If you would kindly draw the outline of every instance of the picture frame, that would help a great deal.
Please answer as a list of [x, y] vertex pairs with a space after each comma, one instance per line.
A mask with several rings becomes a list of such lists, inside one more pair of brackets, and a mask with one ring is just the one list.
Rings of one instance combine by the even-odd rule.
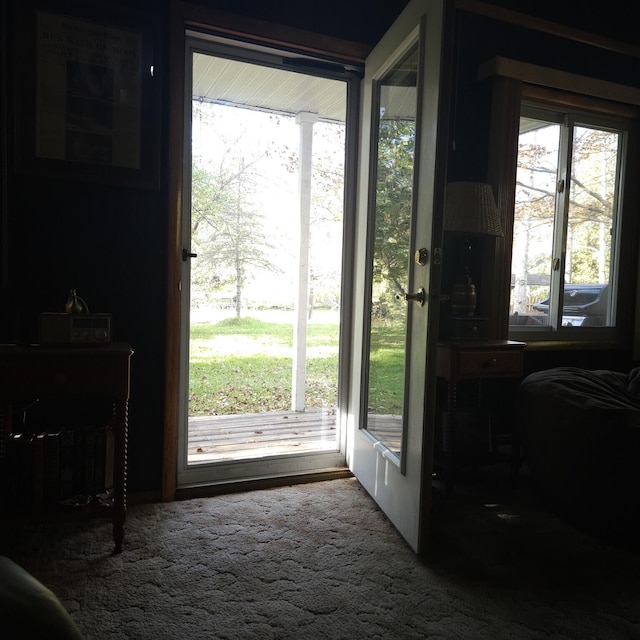
[[34, 2], [23, 10], [21, 51], [31, 84], [17, 87], [16, 125], [19, 143], [15, 144], [17, 170], [42, 176], [146, 188], [159, 188], [159, 83], [156, 72], [155, 59], [157, 47], [157, 18], [147, 13], [116, 6], [72, 1]]

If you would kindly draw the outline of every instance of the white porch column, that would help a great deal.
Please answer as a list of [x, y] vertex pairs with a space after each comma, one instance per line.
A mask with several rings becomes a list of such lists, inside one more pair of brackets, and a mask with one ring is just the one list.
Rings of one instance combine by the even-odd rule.
[[296, 123], [300, 126], [299, 159], [299, 239], [298, 282], [296, 293], [293, 345], [292, 391], [292, 402], [291, 407], [293, 411], [305, 411], [306, 351], [309, 290], [309, 253], [310, 231], [312, 152], [313, 126], [318, 120], [317, 114], [306, 112], [302, 112], [296, 115]]

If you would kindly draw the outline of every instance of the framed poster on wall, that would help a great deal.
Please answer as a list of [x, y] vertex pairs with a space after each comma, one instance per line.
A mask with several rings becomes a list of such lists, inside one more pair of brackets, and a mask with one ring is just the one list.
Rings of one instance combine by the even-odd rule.
[[158, 83], [155, 73], [156, 26], [153, 18], [145, 14], [109, 6], [48, 2], [34, 5], [23, 13], [26, 37], [24, 46], [26, 69], [32, 71], [33, 92], [24, 90], [19, 94], [18, 132], [21, 142], [16, 144], [19, 169], [63, 177], [145, 187], [157, 187], [159, 178], [158, 128]]

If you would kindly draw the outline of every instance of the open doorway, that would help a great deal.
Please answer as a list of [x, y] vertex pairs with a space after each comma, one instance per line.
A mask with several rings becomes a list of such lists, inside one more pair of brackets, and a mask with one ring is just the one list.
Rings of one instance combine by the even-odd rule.
[[232, 480], [344, 466], [344, 437], [341, 419], [343, 352], [347, 337], [344, 280], [345, 230], [349, 224], [345, 210], [346, 119], [349, 73], [334, 65], [312, 66], [308, 61], [275, 59], [268, 53], [243, 51], [193, 39], [188, 60], [188, 147], [185, 185], [190, 185], [184, 204], [183, 248], [181, 430], [179, 457], [179, 483]]

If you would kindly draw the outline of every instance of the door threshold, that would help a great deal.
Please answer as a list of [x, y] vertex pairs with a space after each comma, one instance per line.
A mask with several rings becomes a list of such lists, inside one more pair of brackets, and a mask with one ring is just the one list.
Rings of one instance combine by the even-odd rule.
[[269, 477], [213, 483], [204, 483], [179, 487], [176, 491], [175, 500], [182, 500], [205, 497], [272, 488], [282, 486], [286, 486], [339, 479], [353, 477], [351, 472], [346, 466], [342, 468], [334, 468], [309, 472], [305, 472]]

